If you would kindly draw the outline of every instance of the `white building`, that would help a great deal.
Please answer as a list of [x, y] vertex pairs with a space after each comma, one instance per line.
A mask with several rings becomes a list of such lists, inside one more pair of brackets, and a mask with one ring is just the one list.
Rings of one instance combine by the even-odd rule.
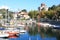
[[20, 12], [19, 14], [20, 18], [30, 19], [29, 18], [31, 17], [29, 17], [27, 12]]
[[40, 8], [39, 11], [46, 10], [44, 11], [48, 11], [48, 8], [43, 2], [40, 7], [38, 8]]

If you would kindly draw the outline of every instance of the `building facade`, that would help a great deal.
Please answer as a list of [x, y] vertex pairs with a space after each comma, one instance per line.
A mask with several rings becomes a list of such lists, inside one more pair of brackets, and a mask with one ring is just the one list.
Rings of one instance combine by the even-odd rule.
[[43, 11], [48, 11], [48, 7], [43, 3], [41, 3], [41, 6], [37, 9], [40, 11], [45, 10]]

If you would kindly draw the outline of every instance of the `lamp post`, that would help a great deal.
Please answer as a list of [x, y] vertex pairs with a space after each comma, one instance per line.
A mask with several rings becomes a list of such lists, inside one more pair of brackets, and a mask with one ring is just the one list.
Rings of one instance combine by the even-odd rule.
[[8, 24], [9, 21], [9, 16], [8, 9], [6, 9], [6, 16], [5, 17]]
[[7, 8], [6, 15], [7, 21], [8, 23], [8, 10]]
[[9, 17], [8, 8], [4, 8], [6, 11], [5, 18], [7, 22], [9, 21]]

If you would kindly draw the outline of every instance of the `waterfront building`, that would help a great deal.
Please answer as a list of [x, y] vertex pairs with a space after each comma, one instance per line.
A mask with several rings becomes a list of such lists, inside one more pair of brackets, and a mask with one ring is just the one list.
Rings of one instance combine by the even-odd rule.
[[38, 7], [39, 12], [40, 11], [45, 10], [43, 11], [48, 11], [48, 7], [43, 3], [42, 2], [40, 7]]
[[29, 17], [27, 12], [22, 11], [18, 13], [18, 18], [23, 19], [29, 19], [31, 17]]

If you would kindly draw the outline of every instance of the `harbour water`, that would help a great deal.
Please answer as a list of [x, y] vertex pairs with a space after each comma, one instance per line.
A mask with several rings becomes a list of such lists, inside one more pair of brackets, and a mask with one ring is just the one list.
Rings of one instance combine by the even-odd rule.
[[[60, 37], [59, 35], [56, 37], [56, 36], [52, 36], [53, 33], [52, 32], [49, 32], [51, 30], [47, 31], [49, 33], [47, 36], [44, 32], [45, 30], [43, 32], [42, 31], [40, 31], [41, 33], [38, 34], [37, 32], [36, 35], [31, 35], [27, 32], [24, 34], [20, 34], [19, 37], [16, 38], [0, 38], [0, 40], [57, 40], [57, 37]], [[54, 24], [54, 22], [51, 22], [51, 24], [53, 24], [53, 25], [58, 25], [60, 22], [55, 22], [55, 24]], [[33, 30], [33, 31], [30, 32], [33, 34], [32, 32], [36, 32], [36, 31]], [[49, 34], [51, 37], [48, 36]], [[59, 23], [57, 24], [57, 23]], [[48, 22], [47, 22], [48, 23]], [[50, 23], [50, 22], [49, 23]], [[2, 30], [2, 29], [1, 29]], [[58, 34], [58, 33], [57, 33]], [[45, 35], [44, 34], [45, 34]], [[42, 35], [42, 36], [41, 36]], [[44, 36], [43, 35], [44, 35]], [[44, 37], [45, 36], [45, 37]]]
[[19, 35], [19, 37], [15, 38], [0, 38], [0, 40], [57, 40], [56, 37], [45, 37], [43, 38], [38, 34], [34, 36], [32, 36], [27, 33]]

